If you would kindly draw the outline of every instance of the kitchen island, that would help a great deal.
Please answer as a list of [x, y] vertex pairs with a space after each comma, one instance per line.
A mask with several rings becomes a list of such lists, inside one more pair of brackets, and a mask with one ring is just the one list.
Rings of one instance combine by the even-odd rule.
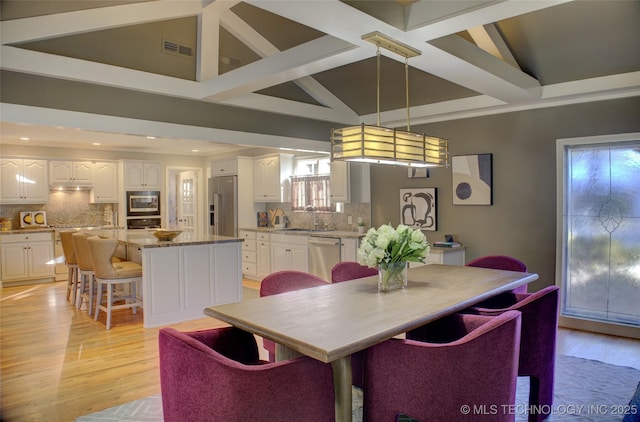
[[143, 270], [142, 292], [143, 298], [144, 328], [148, 328], [201, 318], [205, 307], [234, 302], [242, 301], [241, 250], [242, 239], [222, 236], [198, 235], [191, 233], [183, 233], [172, 241], [160, 241], [144, 230], [98, 230], [95, 234], [116, 239], [125, 247], [125, 252], [128, 259], [142, 264]]

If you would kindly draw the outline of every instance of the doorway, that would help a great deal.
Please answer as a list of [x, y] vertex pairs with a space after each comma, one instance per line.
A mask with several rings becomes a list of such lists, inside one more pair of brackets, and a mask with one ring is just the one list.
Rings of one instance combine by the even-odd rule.
[[181, 230], [189, 233], [204, 234], [204, 229], [203, 214], [200, 209], [203, 202], [203, 170], [199, 168], [167, 167], [167, 228], [177, 230]]

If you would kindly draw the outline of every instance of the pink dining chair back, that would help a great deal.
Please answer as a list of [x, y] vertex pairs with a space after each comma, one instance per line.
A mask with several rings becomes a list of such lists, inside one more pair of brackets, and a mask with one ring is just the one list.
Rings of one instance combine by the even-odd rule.
[[553, 403], [553, 396], [555, 356], [558, 316], [559, 288], [555, 286], [549, 286], [535, 293], [517, 293], [511, 292], [502, 294], [481, 303], [471, 308], [471, 312], [481, 315], [494, 316], [511, 311], [519, 311], [522, 315], [522, 335], [519, 360], [519, 376], [529, 377], [530, 386], [529, 401], [529, 409], [542, 409], [541, 413], [533, 412], [529, 414], [529, 422], [540, 421], [546, 418], [548, 414], [544, 409], [550, 409]]
[[487, 268], [523, 272], [527, 272], [527, 267], [524, 263], [517, 259], [509, 256], [499, 255], [492, 255], [477, 258], [467, 263], [466, 266]]
[[254, 335], [234, 327], [225, 327], [193, 332], [180, 332], [171, 328], [160, 329], [158, 336], [161, 390], [164, 420], [175, 422], [247, 421], [333, 421], [335, 417], [333, 379], [330, 365], [307, 357], [273, 363], [260, 361]]
[[[479, 257], [467, 263], [466, 266], [486, 268], [522, 272], [527, 272], [527, 267], [524, 263], [517, 259], [509, 256], [501, 255], [491, 255], [489, 256]], [[513, 293], [527, 293], [527, 284], [514, 288]]]
[[260, 287], [260, 296], [268, 296], [281, 293], [325, 285], [329, 283], [318, 276], [306, 272], [291, 270], [285, 270], [272, 273], [266, 276], [262, 281]]
[[332, 283], [346, 281], [366, 277], [377, 275], [378, 271], [377, 269], [365, 266], [353, 261], [343, 261], [333, 265], [331, 272]]
[[[306, 272], [291, 270], [285, 270], [268, 274], [262, 281], [260, 287], [260, 295], [261, 297], [279, 294], [281, 293], [326, 285], [329, 283], [318, 276]], [[269, 361], [275, 362], [276, 343], [269, 339], [263, 338], [263, 348], [268, 351]]]
[[507, 410], [515, 404], [521, 317], [519, 312], [513, 311], [495, 318], [468, 314], [453, 314], [422, 327], [419, 332], [422, 336], [421, 340], [411, 339], [392, 339], [370, 347], [367, 351], [365, 362], [365, 373], [363, 419], [369, 422], [384, 422], [400, 420], [406, 417], [423, 421], [457, 421], [465, 419], [461, 411], [467, 405], [473, 408], [497, 409], [497, 413], [481, 420], [512, 422], [515, 416]]

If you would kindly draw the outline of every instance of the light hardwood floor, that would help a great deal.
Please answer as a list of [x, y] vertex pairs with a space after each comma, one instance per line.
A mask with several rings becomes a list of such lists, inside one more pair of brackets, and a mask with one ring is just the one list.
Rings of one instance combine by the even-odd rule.
[[[77, 310], [66, 301], [66, 282], [6, 288], [0, 290], [0, 300], [1, 420], [5, 422], [24, 421], [72, 421], [76, 417], [152, 395], [160, 393], [157, 341], [158, 329], [143, 329], [141, 314], [133, 315], [127, 309], [114, 314], [112, 330], [106, 331], [103, 317], [97, 322], [88, 316], [85, 309]], [[640, 369], [640, 341], [604, 336], [569, 330], [559, 330], [558, 352]], [[172, 326], [180, 330], [195, 330], [227, 325], [211, 318], [204, 318]], [[245, 287], [258, 288], [260, 283], [245, 281]]]

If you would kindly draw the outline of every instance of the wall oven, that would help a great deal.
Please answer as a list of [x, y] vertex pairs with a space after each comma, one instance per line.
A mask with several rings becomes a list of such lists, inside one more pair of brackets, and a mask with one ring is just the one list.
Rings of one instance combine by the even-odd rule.
[[148, 218], [127, 218], [127, 229], [140, 229], [157, 228], [161, 228], [161, 217], [150, 217]]
[[127, 191], [126, 195], [127, 211], [127, 217], [148, 216], [158, 216], [161, 214], [160, 209], [160, 191]]

